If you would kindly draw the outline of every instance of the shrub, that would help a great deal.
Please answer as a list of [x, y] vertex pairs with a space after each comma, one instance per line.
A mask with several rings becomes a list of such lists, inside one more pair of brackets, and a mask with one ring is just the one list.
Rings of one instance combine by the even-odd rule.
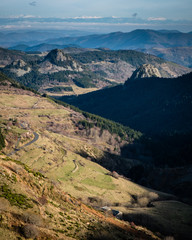
[[45, 178], [45, 177], [42, 173], [38, 172], [36, 172], [32, 170], [25, 164], [17, 160], [9, 158], [10, 157], [6, 157], [1, 160], [7, 161], [11, 161], [23, 167], [28, 173], [32, 173], [35, 177]]
[[132, 202], [133, 206], [138, 207], [148, 207], [150, 206], [152, 201], [157, 200], [159, 196], [157, 196], [159, 195], [153, 192], [146, 192], [142, 194], [137, 196], [132, 196], [133, 198]]
[[3, 184], [5, 185], [1, 186], [1, 192], [0, 197], [4, 197], [5, 198], [9, 201], [11, 205], [14, 205], [20, 208], [24, 208], [25, 209], [34, 207], [29, 203], [29, 200], [25, 195], [21, 194], [14, 193], [9, 189], [7, 184]]
[[25, 238], [33, 238], [33, 239], [37, 237], [39, 233], [39, 231], [36, 226], [32, 225], [33, 224], [29, 224], [24, 226], [23, 225], [22, 230], [23, 234]]
[[25, 223], [34, 225], [38, 226], [42, 226], [43, 223], [42, 218], [40, 215], [34, 213], [28, 212], [26, 212], [22, 217], [22, 218]]
[[138, 198], [137, 202], [140, 207], [146, 207], [149, 203], [149, 199], [146, 197], [142, 197]]
[[47, 197], [43, 195], [43, 196], [38, 198], [39, 202], [43, 205], [47, 204], [48, 202], [47, 198], [45, 198]]

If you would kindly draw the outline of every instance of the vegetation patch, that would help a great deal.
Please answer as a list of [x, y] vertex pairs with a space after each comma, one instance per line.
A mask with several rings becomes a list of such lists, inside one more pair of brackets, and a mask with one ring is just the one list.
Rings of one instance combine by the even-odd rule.
[[45, 90], [52, 93], [56, 93], [64, 91], [71, 92], [69, 91], [73, 91], [73, 88], [69, 86], [64, 86], [66, 87], [62, 86], [54, 86], [56, 87], [46, 88]]
[[29, 202], [29, 200], [25, 195], [21, 194], [13, 193], [9, 188], [7, 184], [3, 184], [5, 185], [1, 186], [1, 192], [0, 197], [4, 197], [5, 198], [9, 201], [11, 205], [14, 205], [20, 208], [26, 209], [34, 207]]
[[24, 226], [23, 225], [22, 230], [23, 234], [25, 238], [31, 238], [33, 239], [37, 237], [39, 233], [39, 231], [36, 226], [32, 225], [33, 224], [29, 224]]
[[110, 176], [104, 175], [99, 175], [101, 176], [97, 176], [95, 179], [91, 178], [87, 178], [82, 181], [82, 183], [93, 186], [106, 189], [110, 190], [114, 190], [115, 189], [115, 185], [113, 184]]
[[3, 150], [1, 149], [5, 147], [5, 142], [4, 137], [1, 132], [1, 128], [0, 130], [0, 150]]
[[8, 85], [7, 83], [8, 81], [11, 85], [13, 87], [25, 90], [28, 90], [36, 94], [40, 94], [38, 92], [30, 87], [27, 87], [22, 84], [24, 83], [19, 83], [16, 81], [12, 79], [11, 80], [12, 76], [14, 79], [14, 77], [16, 78], [14, 73], [10, 73], [6, 71], [5, 72], [5, 73], [9, 73], [8, 74], [11, 78], [7, 77], [4, 73], [0, 72], [0, 85]]
[[37, 171], [38, 172], [31, 170], [33, 169], [31, 169], [25, 164], [17, 160], [12, 159], [8, 157], [4, 158], [2, 158], [2, 160], [7, 161], [11, 161], [17, 164], [23, 166], [21, 167], [25, 167], [24, 168], [28, 173], [32, 173], [35, 177], [39, 177], [44, 178], [46, 177], [41, 173]]
[[87, 120], [80, 120], [78, 123], [78, 124], [83, 126], [84, 128], [89, 129], [94, 127], [94, 123], [86, 121]]

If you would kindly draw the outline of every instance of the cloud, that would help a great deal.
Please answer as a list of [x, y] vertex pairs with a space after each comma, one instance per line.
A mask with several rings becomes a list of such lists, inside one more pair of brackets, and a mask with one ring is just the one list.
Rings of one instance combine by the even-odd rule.
[[153, 17], [149, 17], [148, 20], [149, 21], [166, 21], [167, 19], [163, 17], [155, 17], [157, 18]]
[[[17, 19], [21, 20], [19, 19], [33, 18], [40, 18], [40, 17], [32, 15], [27, 15], [22, 14], [18, 15], [13, 15], [7, 18], [6, 16], [4, 19], [16, 19], [17, 21]], [[1, 26], [1, 21], [0, 24]]]
[[35, 1], [33, 1], [29, 3], [29, 5], [34, 6], [38, 5], [37, 4], [37, 2]]
[[0, 31], [1, 29], [6, 30], [14, 30], [23, 29], [27, 29], [32, 27], [32, 25], [28, 24], [29, 25], [24, 24], [20, 25], [19, 26], [17, 25], [7, 25], [1, 26], [0, 24]]
[[36, 18], [36, 16], [32, 15], [23, 15], [22, 18]]
[[183, 32], [187, 32], [191, 31], [192, 27], [192, 21], [186, 20], [180, 20], [174, 21], [176, 20], [167, 19], [163, 17], [150, 17], [147, 19], [143, 19], [136, 17], [126, 18], [112, 17], [104, 18], [96, 16], [82, 16], [67, 18], [69, 17], [63, 18], [46, 18], [38, 16], [28, 15], [21, 15], [17, 16], [12, 16], [9, 18], [0, 18], [0, 29], [18, 29], [23, 28], [45, 29], [43, 28], [50, 29], [74, 29], [86, 31], [101, 32], [122, 31], [127, 32], [138, 28], [159, 30], [157, 29], [166, 29], [170, 30], [175, 29]]
[[82, 16], [80, 17], [75, 17], [71, 19], [99, 19], [103, 17], [97, 16]]

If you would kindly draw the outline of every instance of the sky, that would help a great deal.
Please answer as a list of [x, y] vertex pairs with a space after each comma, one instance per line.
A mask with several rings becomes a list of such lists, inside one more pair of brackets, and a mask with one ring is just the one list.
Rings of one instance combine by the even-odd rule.
[[[152, 22], [153, 20], [153, 25], [159, 28], [164, 25], [168, 29], [167, 21], [169, 21], [169, 28], [178, 28], [182, 29], [182, 23], [184, 31], [191, 28], [192, 16], [192, 0], [98, 0], [94, 1], [86, 0], [2, 0], [0, 3], [0, 18], [16, 18], [21, 17], [27, 19], [25, 27], [34, 27], [34, 19], [32, 24], [30, 18], [30, 17], [37, 18], [72, 18], [81, 17], [83, 19], [90, 17], [94, 19], [98, 17], [102, 17], [125, 18], [129, 19], [132, 18], [136, 20], [131, 22], [127, 19], [127, 28], [130, 28], [131, 24], [134, 28], [133, 22], [140, 22], [140, 26], [142, 29], [141, 19], [143, 19], [143, 24], [146, 24], [145, 20]], [[17, 19], [12, 25], [4, 21], [0, 20], [1, 29], [8, 26], [16, 26]], [[63, 23], [60, 27], [68, 26]], [[124, 25], [122, 22], [120, 28]], [[74, 23], [72, 27], [76, 27]], [[37, 25], [38, 19], [35, 24]], [[80, 25], [79, 22], [76, 26]], [[161, 20], [161, 25], [159, 23]], [[59, 24], [57, 24], [58, 28]]]

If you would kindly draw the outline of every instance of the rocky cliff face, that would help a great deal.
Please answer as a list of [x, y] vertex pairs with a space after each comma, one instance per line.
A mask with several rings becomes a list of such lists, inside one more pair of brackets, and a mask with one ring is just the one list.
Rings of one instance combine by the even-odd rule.
[[71, 56], [64, 54], [64, 52], [63, 51], [59, 49], [54, 49], [56, 50], [53, 50], [46, 56], [44, 60], [40, 65], [39, 72], [44, 74], [57, 72], [62, 71], [69, 71], [82, 72], [83, 70], [82, 66], [74, 60]]
[[143, 65], [139, 67], [139, 68], [134, 71], [130, 79], [134, 80], [132, 79], [144, 78], [157, 77], [161, 78], [159, 77], [162, 77], [158, 69], [152, 65], [150, 64], [143, 64]]
[[6, 67], [9, 68], [9, 71], [16, 74], [19, 77], [23, 76], [28, 73], [31, 72], [31, 67], [29, 67], [27, 63], [23, 60], [21, 59], [19, 59], [14, 61], [9, 65]]

